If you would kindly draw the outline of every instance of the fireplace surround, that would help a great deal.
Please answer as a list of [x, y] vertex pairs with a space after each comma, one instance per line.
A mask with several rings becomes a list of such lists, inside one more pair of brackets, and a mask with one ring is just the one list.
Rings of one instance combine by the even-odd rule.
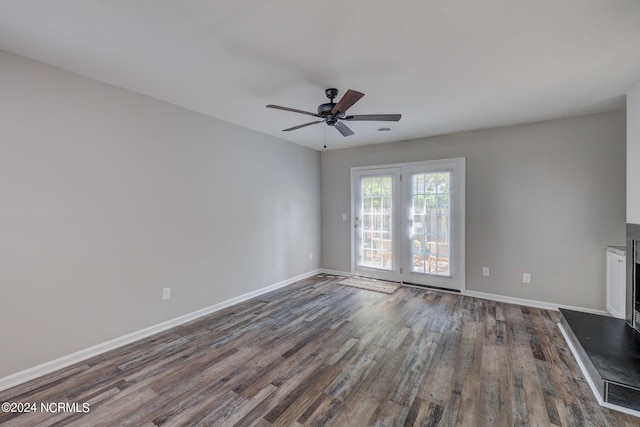
[[640, 332], [640, 224], [626, 223], [626, 256], [627, 260], [626, 285], [626, 306], [625, 319], [628, 325]]

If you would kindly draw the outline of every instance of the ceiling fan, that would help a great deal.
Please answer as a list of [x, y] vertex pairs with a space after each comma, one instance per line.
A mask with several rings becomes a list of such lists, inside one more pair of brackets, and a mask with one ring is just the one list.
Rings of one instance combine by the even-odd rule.
[[344, 122], [349, 121], [399, 121], [402, 114], [381, 114], [359, 115], [346, 115], [347, 110], [364, 96], [363, 93], [349, 89], [343, 96], [337, 104], [333, 100], [338, 96], [338, 89], [334, 88], [325, 89], [325, 93], [330, 102], [319, 105], [316, 113], [270, 104], [265, 107], [305, 114], [322, 119], [285, 129], [282, 131], [293, 131], [311, 125], [324, 122], [328, 125], [336, 128], [345, 137], [355, 134]]

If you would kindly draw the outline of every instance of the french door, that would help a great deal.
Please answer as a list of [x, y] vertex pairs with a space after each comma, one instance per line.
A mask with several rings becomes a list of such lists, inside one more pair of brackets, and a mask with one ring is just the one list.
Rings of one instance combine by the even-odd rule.
[[389, 166], [352, 169], [353, 241], [352, 269], [354, 274], [363, 276], [461, 291], [465, 288], [464, 275], [464, 202], [465, 160], [461, 158]]
[[401, 169], [397, 167], [392, 167], [353, 171], [353, 192], [356, 203], [355, 214], [353, 218], [354, 240], [355, 253], [354, 274], [362, 276], [394, 281], [401, 281], [400, 264], [401, 241], [400, 237], [401, 215], [400, 195], [401, 189], [400, 183]]

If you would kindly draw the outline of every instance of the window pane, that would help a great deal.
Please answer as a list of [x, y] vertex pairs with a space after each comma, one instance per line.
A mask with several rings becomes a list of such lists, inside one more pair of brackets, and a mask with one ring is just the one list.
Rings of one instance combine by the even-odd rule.
[[392, 217], [392, 188], [393, 180], [392, 176], [380, 176], [376, 177], [362, 177], [360, 181], [362, 214], [362, 226], [360, 230], [361, 253], [363, 254], [360, 258], [360, 265], [367, 267], [386, 269], [392, 269], [391, 235]]
[[449, 275], [449, 246], [450, 224], [450, 172], [438, 172], [436, 173], [421, 173], [412, 175], [412, 193], [411, 197], [413, 217], [412, 231], [413, 239], [412, 252], [413, 258], [412, 271], [416, 272], [445, 275]]

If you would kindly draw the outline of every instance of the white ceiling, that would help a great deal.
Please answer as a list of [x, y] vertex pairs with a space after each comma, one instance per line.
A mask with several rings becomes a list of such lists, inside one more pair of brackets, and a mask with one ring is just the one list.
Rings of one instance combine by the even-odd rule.
[[[392, 2], [387, 0], [261, 0], [0, 0], [0, 49], [40, 61], [299, 144], [322, 150], [326, 131], [327, 148], [332, 149], [515, 124], [624, 108], [624, 95], [640, 78], [640, 0], [421, 0]], [[324, 89], [336, 86], [343, 94], [349, 87], [367, 95], [349, 110], [349, 114], [403, 113], [402, 121], [390, 124], [392, 132], [375, 131], [389, 122], [349, 122], [356, 135], [345, 137], [323, 123], [286, 133], [280, 130], [314, 120], [309, 116], [264, 108], [270, 103], [311, 111], [326, 100]]]

